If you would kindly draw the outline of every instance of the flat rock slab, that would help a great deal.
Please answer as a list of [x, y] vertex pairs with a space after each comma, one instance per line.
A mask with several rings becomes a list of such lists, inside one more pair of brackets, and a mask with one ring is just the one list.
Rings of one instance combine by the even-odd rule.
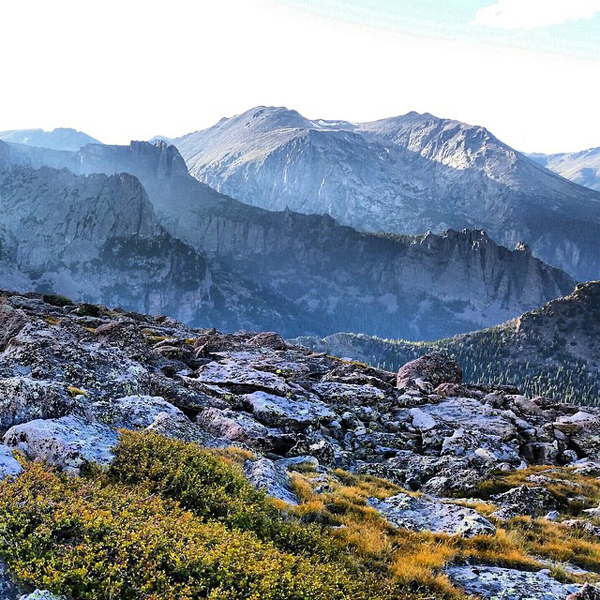
[[113, 460], [112, 448], [117, 444], [119, 435], [115, 430], [103, 424], [88, 421], [80, 417], [69, 416], [53, 420], [35, 420], [25, 424], [17, 425], [8, 430], [4, 437], [4, 442], [7, 446], [21, 450], [29, 458], [36, 461], [45, 461], [62, 469], [77, 473], [82, 466], [92, 462], [102, 464], [108, 464]]
[[402, 420], [413, 422], [417, 417], [417, 422], [422, 425], [426, 420], [426, 428], [428, 429], [434, 426], [442, 426], [453, 429], [463, 428], [467, 431], [474, 430], [480, 430], [488, 435], [493, 435], [502, 438], [510, 437], [516, 433], [516, 429], [512, 422], [499, 411], [472, 398], [448, 398], [437, 404], [426, 404], [419, 406], [418, 410], [412, 409], [403, 411], [398, 415]]
[[88, 412], [98, 421], [114, 427], [134, 430], [148, 428], [160, 413], [165, 413], [173, 417], [181, 417], [185, 415], [180, 410], [160, 396], [132, 395], [110, 400], [104, 400], [93, 403], [88, 407]]
[[341, 404], [353, 406], [371, 406], [386, 400], [386, 394], [380, 389], [374, 386], [367, 384], [362, 384], [331, 382], [322, 382], [313, 386], [311, 390], [317, 394], [327, 402], [333, 404]]
[[303, 427], [323, 421], [333, 421], [337, 415], [324, 403], [315, 396], [305, 398], [298, 396], [286, 398], [258, 391], [242, 397], [242, 401], [253, 415], [261, 422], [270, 427], [295, 426]]
[[266, 371], [261, 371], [245, 365], [230, 360], [226, 360], [220, 363], [212, 362], [204, 366], [199, 369], [197, 380], [203, 383], [224, 386], [236, 390], [248, 391], [259, 390], [285, 395], [289, 388], [283, 379], [277, 375]]
[[369, 505], [377, 510], [391, 523], [397, 527], [417, 531], [429, 531], [435, 533], [445, 533], [469, 538], [478, 535], [493, 535], [497, 529], [492, 523], [473, 509], [441, 501], [429, 496], [413, 496], [402, 493], [382, 500], [372, 498], [368, 500]]
[[247, 460], [244, 466], [244, 472], [247, 478], [257, 490], [262, 490], [268, 495], [292, 505], [298, 505], [299, 501], [292, 489], [292, 481], [285, 468], [266, 458], [255, 461]]
[[469, 594], [476, 595], [488, 600], [564, 600], [568, 595], [577, 591], [581, 586], [570, 584], [562, 584], [548, 575], [546, 571], [529, 572], [490, 566], [472, 566], [466, 565], [450, 567], [446, 570], [449, 577], [454, 584], [462, 588]]

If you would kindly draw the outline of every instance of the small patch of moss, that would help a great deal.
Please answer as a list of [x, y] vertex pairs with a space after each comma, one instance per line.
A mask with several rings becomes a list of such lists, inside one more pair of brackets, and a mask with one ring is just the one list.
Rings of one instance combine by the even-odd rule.
[[72, 300], [65, 296], [57, 294], [42, 294], [42, 300], [46, 303], [58, 307], [71, 306], [74, 304]]

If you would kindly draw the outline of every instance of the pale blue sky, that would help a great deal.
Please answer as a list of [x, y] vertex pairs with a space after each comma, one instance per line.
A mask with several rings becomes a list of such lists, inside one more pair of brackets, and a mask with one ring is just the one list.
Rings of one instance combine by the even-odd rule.
[[[513, 30], [476, 26], [472, 24], [478, 10], [494, 4], [493, 0], [277, 0], [283, 4], [333, 18], [347, 20], [379, 27], [386, 27], [401, 33], [487, 43], [524, 49], [538, 52], [563, 53], [583, 58], [600, 59], [600, 3], [596, 2], [598, 14], [595, 18], [569, 21], [554, 25], [528, 30], [517, 29]], [[558, 0], [567, 7], [571, 0]], [[522, 5], [526, 4], [528, 0], [518, 0]]]
[[258, 105], [288, 106], [312, 118], [365, 121], [402, 114], [414, 110], [483, 125], [512, 146], [525, 151], [559, 152], [600, 146], [600, 0], [168, 0], [21, 0], [0, 3], [3, 92], [0, 96], [0, 129], [72, 126], [109, 143], [123, 143], [160, 134], [172, 137], [210, 126], [224, 116], [231, 116]]

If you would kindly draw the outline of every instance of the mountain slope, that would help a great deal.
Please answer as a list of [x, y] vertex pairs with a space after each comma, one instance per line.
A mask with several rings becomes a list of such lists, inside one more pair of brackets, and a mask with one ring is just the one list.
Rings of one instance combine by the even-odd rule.
[[494, 243], [483, 231], [450, 231], [439, 235], [385, 236], [362, 233], [340, 225], [328, 216], [309, 216], [289, 211], [271, 212], [238, 202], [220, 194], [190, 176], [176, 147], [135, 141], [129, 146], [88, 145], [77, 153], [52, 152], [10, 145], [12, 161], [31, 167], [45, 163], [83, 173], [103, 172], [108, 173], [129, 172], [140, 179], [162, 225], [168, 232], [208, 258], [214, 272], [225, 272], [248, 288], [254, 285], [255, 305], [259, 300], [283, 316], [275, 327], [269, 311], [256, 310], [253, 328], [278, 328], [287, 336], [312, 332], [322, 335], [343, 329], [413, 339], [433, 339], [501, 322], [571, 290], [573, 282], [563, 273], [540, 262], [525, 249], [512, 252]]
[[563, 177], [583, 186], [600, 191], [600, 147], [573, 153], [561, 153], [549, 155], [541, 154], [529, 154], [528, 156], [546, 168], [557, 173]]
[[329, 214], [343, 223], [363, 230], [405, 233], [470, 228], [483, 229], [497, 242], [511, 248], [521, 241], [529, 244], [535, 255], [581, 279], [597, 278], [600, 273], [600, 249], [596, 241], [600, 232], [600, 195], [557, 176], [501, 142], [485, 129], [450, 120], [415, 113], [371, 123], [357, 124], [340, 121], [311, 121], [288, 109], [259, 107], [230, 119], [224, 119], [211, 128], [184, 136], [173, 141], [186, 161], [192, 175], [222, 192], [254, 205], [273, 210], [290, 209], [306, 213]]
[[86, 134], [70, 128], [58, 128], [51, 131], [45, 131], [41, 129], [16, 130], [0, 132], [0, 140], [4, 141], [56, 150], [76, 151], [87, 144], [92, 143], [97, 144], [102, 143]]
[[417, 344], [399, 340], [386, 340], [360, 335], [339, 333], [320, 340], [313, 338], [300, 338], [301, 342], [315, 349], [368, 362], [392, 370], [412, 359], [433, 350], [444, 350], [457, 358], [463, 366], [467, 380], [485, 383], [511, 382], [518, 385], [529, 394], [542, 394], [561, 401], [571, 401], [596, 405], [600, 405], [600, 281], [579, 284], [571, 294], [550, 302], [540, 309], [529, 312], [500, 326], [431, 343]]

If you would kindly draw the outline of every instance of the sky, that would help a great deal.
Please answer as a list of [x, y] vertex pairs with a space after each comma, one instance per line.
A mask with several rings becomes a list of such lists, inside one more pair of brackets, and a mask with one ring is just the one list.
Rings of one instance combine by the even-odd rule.
[[158, 135], [173, 137], [211, 126], [220, 119], [260, 105], [293, 107], [308, 118], [340, 119], [359, 122], [399, 115], [414, 110], [485, 126], [498, 137], [518, 150], [545, 152], [575, 151], [600, 145], [600, 0], [168, 0], [22, 0], [0, 3], [0, 65], [3, 84], [0, 99], [0, 129], [75, 127], [107, 143], [125, 143]]

